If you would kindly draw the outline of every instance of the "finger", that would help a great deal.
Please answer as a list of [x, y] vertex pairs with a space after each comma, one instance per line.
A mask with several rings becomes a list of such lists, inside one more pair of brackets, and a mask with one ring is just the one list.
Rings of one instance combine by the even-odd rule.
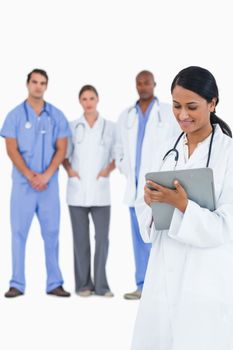
[[158, 193], [154, 194], [150, 197], [152, 202], [163, 202], [163, 199], [164, 197], [162, 193], [156, 192]]
[[37, 188], [38, 191], [45, 191], [43, 190], [47, 189], [47, 185], [39, 185]]
[[34, 188], [36, 188], [37, 184], [38, 183], [30, 182], [31, 186]]
[[38, 181], [34, 181], [36, 182], [31, 182], [32, 187], [35, 187], [33, 188], [40, 186], [40, 182]]
[[152, 194], [155, 190], [150, 189], [147, 185], [144, 187], [144, 193], [148, 195], [149, 196], [153, 195]]
[[149, 180], [145, 183], [150, 187], [148, 188], [153, 188], [154, 190], [161, 191], [165, 189], [166, 188], [152, 181]]
[[151, 203], [150, 195], [149, 197], [146, 193], [144, 196], [144, 200], [146, 204], [150, 205]]
[[40, 187], [38, 186], [33, 186], [33, 189], [37, 191], [40, 191]]
[[184, 189], [181, 185], [176, 179], [174, 182], [174, 185], [177, 191], [181, 193], [186, 193]]

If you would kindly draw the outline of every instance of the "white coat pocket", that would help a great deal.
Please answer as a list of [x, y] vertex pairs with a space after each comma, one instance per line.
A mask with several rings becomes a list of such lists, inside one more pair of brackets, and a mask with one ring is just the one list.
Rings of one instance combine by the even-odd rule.
[[96, 182], [95, 202], [96, 204], [101, 206], [110, 205], [110, 186], [109, 177], [99, 177]]
[[81, 180], [77, 177], [76, 176], [74, 177], [70, 177], [68, 178], [67, 189], [67, 201], [68, 205], [78, 205], [79, 201], [80, 201], [80, 197], [83, 197], [83, 192]]

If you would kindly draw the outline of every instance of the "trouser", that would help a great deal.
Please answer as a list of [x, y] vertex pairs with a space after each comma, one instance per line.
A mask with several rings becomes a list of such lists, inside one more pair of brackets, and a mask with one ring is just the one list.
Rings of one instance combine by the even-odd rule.
[[[108, 241], [110, 217], [110, 206], [95, 206], [91, 207], [69, 206], [71, 220], [73, 233], [74, 251], [75, 286], [76, 292], [82, 291], [87, 289], [95, 291], [96, 294], [102, 295], [109, 291], [109, 287], [106, 275], [106, 264], [108, 253], [109, 239]], [[92, 281], [91, 272], [91, 260], [90, 241], [89, 218], [89, 214], [91, 214], [95, 230], [95, 243], [94, 266], [94, 282]]]
[[58, 259], [58, 243], [60, 212], [60, 206], [57, 180], [52, 180], [48, 185], [47, 189], [40, 192], [35, 190], [27, 183], [13, 183], [11, 198], [11, 218], [12, 240], [12, 277], [9, 285], [18, 289], [24, 293], [25, 287], [25, 251], [26, 243], [29, 231], [34, 214], [36, 214], [40, 225], [42, 238], [44, 242], [47, 277], [47, 285], [46, 290], [47, 292], [63, 284], [63, 280], [61, 272], [59, 268]]
[[144, 282], [147, 266], [150, 253], [151, 245], [150, 243], [145, 243], [142, 239], [140, 232], [138, 221], [136, 215], [135, 208], [130, 206], [129, 210], [130, 212], [131, 226], [133, 245], [135, 264], [135, 278], [137, 289], [138, 289], [142, 290]]

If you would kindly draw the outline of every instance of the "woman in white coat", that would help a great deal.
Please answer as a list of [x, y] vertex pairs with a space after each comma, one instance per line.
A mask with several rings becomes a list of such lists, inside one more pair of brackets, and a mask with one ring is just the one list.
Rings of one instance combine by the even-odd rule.
[[[152, 182], [148, 182], [144, 189], [144, 200], [139, 201], [136, 208], [143, 239], [147, 242], [152, 242], [152, 247], [142, 296], [137, 316], [132, 345], [132, 350], [233, 350], [233, 145], [231, 132], [227, 124], [215, 115], [215, 108], [218, 102], [218, 89], [213, 75], [208, 71], [199, 67], [188, 67], [180, 72], [175, 78], [171, 87], [173, 102], [173, 112], [184, 133], [177, 146], [179, 157], [176, 169], [200, 168], [208, 166], [213, 169], [215, 186], [216, 202], [216, 209], [213, 213], [207, 209], [188, 199], [185, 191], [179, 183], [175, 181], [175, 190], [168, 189]], [[169, 231], [156, 231], [152, 220], [150, 204], [155, 201], [167, 203], [175, 207]], [[174, 170], [174, 157], [170, 157], [160, 165], [162, 170]], [[156, 191], [148, 189], [147, 185], [152, 186]]]
[[[98, 94], [95, 88], [90, 85], [86, 85], [81, 88], [79, 95], [79, 101], [84, 111], [83, 115], [78, 119], [71, 122], [70, 125], [72, 136], [69, 142], [67, 156], [63, 164], [68, 174], [67, 201], [69, 208], [73, 232], [74, 252], [75, 284], [76, 293], [82, 296], [89, 296], [94, 293], [100, 295], [108, 297], [114, 296], [109, 287], [106, 275], [106, 265], [109, 241], [108, 243], [110, 216], [110, 189], [109, 176], [111, 172], [115, 167], [113, 152], [115, 136], [115, 127], [113, 123], [101, 117], [97, 110], [98, 99]], [[90, 234], [89, 229], [89, 215], [91, 215], [94, 224], [95, 232], [94, 278], [92, 278], [91, 267]]]

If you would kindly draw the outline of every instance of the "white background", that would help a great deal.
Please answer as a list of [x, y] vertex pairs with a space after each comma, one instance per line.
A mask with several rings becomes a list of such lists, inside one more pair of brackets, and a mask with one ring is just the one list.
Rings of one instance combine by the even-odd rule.
[[[1, 52], [0, 77], [1, 81], [0, 110], [1, 126], [7, 112], [24, 99], [27, 93], [25, 86], [26, 75], [34, 68], [41, 68], [47, 71], [50, 79], [46, 99], [64, 111], [69, 120], [77, 118], [81, 112], [77, 97], [79, 89], [86, 83], [94, 84], [99, 92], [100, 98], [99, 110], [109, 119], [116, 121], [120, 112], [136, 100], [135, 76], [142, 68], [154, 72], [157, 83], [156, 93], [162, 101], [170, 102], [170, 83], [179, 70], [190, 65], [200, 65], [210, 70], [216, 78], [220, 92], [220, 102], [216, 113], [233, 127], [232, 114], [232, 81], [233, 75], [232, 34], [233, 30], [230, 1], [224, 0], [217, 2], [213, 0], [199, 1], [140, 0], [87, 0], [83, 1], [75, 0], [40, 1], [28, 0], [2, 0], [0, 4], [0, 48]], [[45, 275], [43, 246], [37, 222], [33, 221], [27, 246], [26, 268], [27, 288], [25, 296], [14, 300], [7, 300], [2, 296], [8, 287], [11, 270], [9, 206], [11, 164], [5, 153], [4, 140], [0, 140], [0, 151], [0, 332], [0, 348], [6, 350], [17, 348], [19, 350], [55, 349], [108, 350], [129, 350], [138, 303], [123, 300], [122, 294], [134, 289], [134, 269], [128, 212], [122, 201], [125, 182], [117, 170], [112, 176], [112, 214], [109, 257], [107, 266], [110, 286], [115, 294], [115, 298], [107, 300], [99, 297], [83, 299], [74, 294], [72, 237], [68, 212], [65, 201], [66, 176], [64, 170], [60, 170], [60, 189], [62, 208], [60, 247], [60, 263], [65, 281], [65, 287], [73, 293], [71, 299], [61, 300], [45, 295]]]

